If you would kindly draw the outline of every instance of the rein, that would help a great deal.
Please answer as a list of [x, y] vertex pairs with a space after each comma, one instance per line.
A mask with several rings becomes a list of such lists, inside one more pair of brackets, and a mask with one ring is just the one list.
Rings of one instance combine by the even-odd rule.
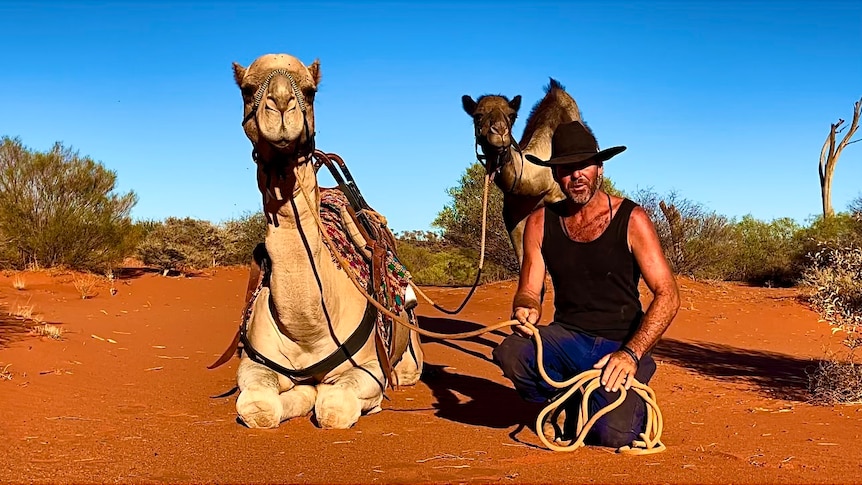
[[[501, 164], [497, 165], [493, 171], [489, 171], [488, 155], [480, 154], [478, 139], [480, 135], [478, 127], [475, 127], [475, 153], [477, 161], [485, 168], [482, 209], [480, 253], [476, 277], [468, 293], [458, 307], [454, 310], [447, 309], [437, 304], [411, 281], [410, 283], [415, 292], [420, 295], [437, 310], [450, 315], [458, 314], [466, 305], [473, 295], [479, 284], [484, 264], [486, 237], [488, 197], [489, 185], [502, 170], [505, 165], [512, 162], [511, 156]], [[523, 174], [524, 154], [513, 138], [509, 146], [515, 148], [521, 159], [522, 167], [521, 172], [507, 192], [512, 192]], [[512, 132], [512, 124], [508, 128], [510, 135]], [[497, 161], [501, 160], [498, 155]]]

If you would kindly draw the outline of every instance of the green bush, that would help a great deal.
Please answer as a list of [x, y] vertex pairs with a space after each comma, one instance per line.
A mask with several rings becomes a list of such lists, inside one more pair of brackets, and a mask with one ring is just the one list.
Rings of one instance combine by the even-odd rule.
[[263, 213], [259, 212], [247, 213], [238, 218], [229, 220], [220, 225], [221, 245], [225, 249], [220, 264], [231, 265], [238, 265], [249, 264], [252, 258], [252, 252], [256, 245], [264, 241], [267, 228], [266, 218]]
[[134, 244], [130, 212], [138, 199], [133, 192], [115, 194], [116, 173], [87, 157], [82, 156], [58, 142], [47, 153], [27, 149], [18, 138], [3, 137], [0, 146], [0, 241], [4, 242], [0, 254], [0, 264], [17, 268], [29, 266], [46, 267], [62, 266], [82, 270], [105, 271], [132, 251]]
[[221, 261], [225, 253], [222, 236], [217, 226], [208, 221], [186, 218], [169, 217], [164, 222], [156, 223], [150, 227], [137, 248], [138, 255], [145, 265], [157, 267], [166, 272], [172, 270], [186, 273], [205, 268], [215, 266]]
[[[478, 253], [481, 243], [482, 206], [485, 170], [478, 162], [469, 167], [461, 178], [458, 186], [450, 188], [446, 191], [451, 198], [451, 203], [445, 206], [432, 224], [442, 229], [445, 240], [455, 246], [463, 248], [472, 248]], [[489, 186], [485, 250], [486, 260], [515, 273], [519, 266], [502, 217], [503, 195], [498, 187]]]
[[797, 235], [797, 243], [800, 249], [800, 256], [804, 258], [808, 255], [825, 247], [836, 248], [849, 245], [859, 245], [862, 241], [862, 223], [851, 213], [837, 213], [831, 217], [825, 218], [821, 216], [817, 217], [810, 222], [809, 226], [800, 230]]
[[681, 197], [675, 192], [671, 192], [662, 197], [651, 189], [642, 189], [631, 195], [632, 200], [641, 205], [653, 222], [666, 257], [675, 273], [698, 278], [725, 279], [734, 263], [727, 258], [734, 246], [734, 235], [732, 223], [725, 217], [708, 210], [700, 204]]
[[[448, 243], [435, 233], [414, 231], [398, 234], [398, 259], [410, 272], [415, 283], [422, 285], [445, 286], [470, 286], [475, 281], [478, 264], [478, 251], [467, 248], [460, 248]], [[513, 277], [517, 275], [492, 262], [485, 261], [480, 282], [484, 283]]]
[[859, 195], [848, 204], [848, 212], [854, 219], [859, 220], [862, 216], [862, 193]]
[[767, 222], [761, 221], [747, 215], [733, 226], [735, 247], [733, 251], [727, 255], [729, 272], [725, 275], [728, 279], [759, 284], [788, 286], [794, 284], [799, 277], [799, 273], [795, 263], [800, 251], [798, 243], [798, 233], [801, 229], [795, 221], [789, 218], [782, 218]]

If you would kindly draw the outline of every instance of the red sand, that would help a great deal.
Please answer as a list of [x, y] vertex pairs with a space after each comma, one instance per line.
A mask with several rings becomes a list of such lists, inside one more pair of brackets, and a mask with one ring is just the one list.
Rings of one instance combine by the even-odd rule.
[[[216, 370], [205, 369], [226, 347], [236, 329], [248, 270], [234, 267], [191, 278], [167, 278], [147, 272], [117, 280], [115, 297], [103, 281], [94, 299], [81, 299], [70, 274], [25, 273], [26, 290], [14, 290], [11, 273], [0, 277], [0, 371], [5, 367], [12, 380], [0, 380], [0, 434], [3, 444], [0, 483], [237, 483], [241, 482], [362, 483], [494, 482], [507, 483], [862, 483], [862, 453], [857, 449], [862, 431], [862, 406], [821, 407], [807, 404], [805, 369], [824, 356], [825, 348], [840, 349], [837, 336], [797, 299], [797, 290], [754, 288], [680, 280], [683, 309], [654, 353], [660, 366], [652, 382], [664, 415], [666, 452], [647, 456], [620, 456], [607, 449], [585, 448], [569, 454], [544, 451], [531, 428], [537, 409], [521, 402], [489, 357], [502, 332], [466, 341], [426, 341], [426, 371], [419, 385], [390, 392], [382, 413], [364, 417], [350, 430], [320, 430], [307, 417], [285, 422], [276, 430], [250, 430], [236, 422], [235, 396], [214, 398], [234, 387], [237, 359]], [[459, 332], [508, 317], [513, 281], [481, 287], [464, 311], [456, 317], [445, 317], [426, 304], [420, 305], [423, 326], [436, 331]], [[29, 304], [42, 319], [66, 330], [61, 341], [34, 336], [8, 312]], [[429, 288], [428, 295], [447, 307], [457, 305], [467, 290]]]

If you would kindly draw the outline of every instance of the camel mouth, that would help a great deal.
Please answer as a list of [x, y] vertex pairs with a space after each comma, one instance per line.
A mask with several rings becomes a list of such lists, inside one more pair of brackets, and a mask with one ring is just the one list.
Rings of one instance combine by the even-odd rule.
[[495, 150], [498, 152], [502, 152], [506, 150], [509, 146], [508, 140], [500, 135], [491, 135], [487, 137], [486, 136], [484, 145], [493, 150]]
[[294, 142], [292, 140], [282, 139], [275, 141], [268, 141], [269, 144], [277, 150], [281, 152], [285, 152], [294, 146]]

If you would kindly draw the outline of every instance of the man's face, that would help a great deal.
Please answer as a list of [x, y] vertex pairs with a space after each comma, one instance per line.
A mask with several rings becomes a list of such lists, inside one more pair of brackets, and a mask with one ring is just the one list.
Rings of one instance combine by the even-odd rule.
[[563, 191], [571, 201], [576, 204], [583, 205], [590, 201], [601, 186], [603, 174], [603, 168], [602, 164], [591, 161], [587, 161], [576, 164], [558, 165], [553, 167], [554, 178], [558, 183]]

